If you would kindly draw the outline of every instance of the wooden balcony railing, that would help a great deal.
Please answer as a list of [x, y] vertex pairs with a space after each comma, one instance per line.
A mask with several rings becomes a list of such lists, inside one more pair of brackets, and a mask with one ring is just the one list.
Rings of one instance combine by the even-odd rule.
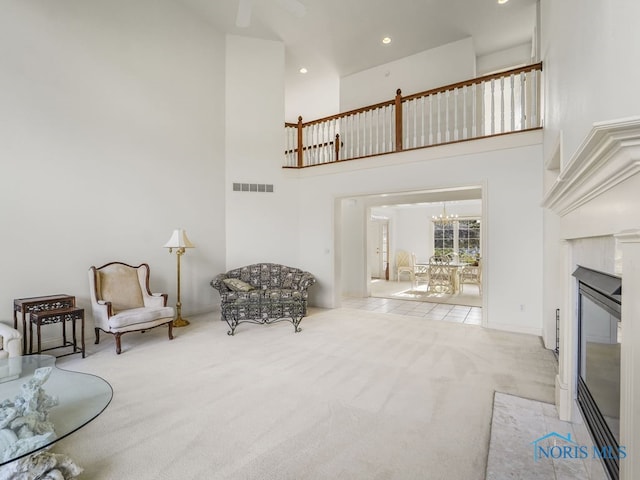
[[296, 123], [285, 123], [285, 153], [284, 168], [300, 168], [469, 140], [485, 137], [541, 128], [540, 97], [542, 63], [531, 65], [446, 86], [403, 97], [398, 88], [395, 99], [304, 123], [301, 116]]

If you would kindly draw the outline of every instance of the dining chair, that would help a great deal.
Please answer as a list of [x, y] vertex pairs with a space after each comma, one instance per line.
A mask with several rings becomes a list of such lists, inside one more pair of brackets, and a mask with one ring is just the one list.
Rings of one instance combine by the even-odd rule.
[[414, 271], [414, 284], [416, 288], [422, 283], [428, 284], [428, 280], [429, 276], [428, 271], [428, 265], [424, 264], [418, 264], [416, 260], [415, 254], [412, 254], [413, 259]]
[[459, 270], [459, 277], [460, 291], [462, 294], [465, 284], [470, 284], [477, 285], [479, 289], [479, 294], [482, 295], [482, 261], [478, 259], [477, 265], [467, 265], [463, 267]]
[[396, 254], [396, 258], [397, 280], [399, 282], [403, 273], [408, 273], [411, 281], [414, 282], [414, 256], [408, 252], [403, 250], [399, 250]]
[[447, 256], [435, 255], [430, 258], [428, 268], [428, 280], [427, 293], [446, 293], [451, 294], [455, 293], [454, 285], [453, 270], [450, 265], [450, 261]]

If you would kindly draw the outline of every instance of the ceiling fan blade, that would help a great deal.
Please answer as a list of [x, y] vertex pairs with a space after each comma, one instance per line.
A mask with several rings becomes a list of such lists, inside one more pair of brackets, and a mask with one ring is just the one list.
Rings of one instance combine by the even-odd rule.
[[251, 13], [252, 9], [251, 0], [239, 0], [238, 5], [238, 9], [236, 19], [236, 26], [243, 28], [249, 27], [251, 20]]
[[277, 3], [282, 7], [287, 10], [294, 15], [298, 17], [303, 17], [306, 13], [306, 6], [297, 0], [277, 0]]

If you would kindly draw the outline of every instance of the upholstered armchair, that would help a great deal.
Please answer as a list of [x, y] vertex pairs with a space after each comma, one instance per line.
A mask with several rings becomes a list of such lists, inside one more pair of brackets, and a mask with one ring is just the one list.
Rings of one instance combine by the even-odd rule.
[[22, 352], [22, 334], [17, 330], [3, 323], [0, 323], [0, 382], [8, 381], [20, 377], [22, 362], [21, 358]]
[[22, 334], [17, 330], [3, 323], [0, 323], [0, 359], [3, 358], [22, 356]]
[[112, 262], [100, 267], [92, 266], [89, 270], [90, 295], [95, 326], [95, 343], [99, 344], [99, 334], [100, 330], [115, 336], [117, 354], [121, 354], [121, 336], [125, 333], [137, 331], [144, 331], [160, 326], [167, 326], [169, 339], [173, 339], [172, 324], [175, 313], [173, 308], [166, 306], [167, 300], [167, 294], [159, 293], [151, 293], [149, 286], [149, 266], [145, 264], [134, 266], [119, 262]]

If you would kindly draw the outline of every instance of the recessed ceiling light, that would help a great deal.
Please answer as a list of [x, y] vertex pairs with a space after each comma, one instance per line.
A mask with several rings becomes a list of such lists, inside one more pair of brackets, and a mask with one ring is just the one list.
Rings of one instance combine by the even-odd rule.
[[307, 68], [303, 67], [299, 69], [299, 73], [304, 74], [306, 74], [308, 72]]
[[390, 37], [385, 37], [382, 39], [382, 43], [385, 44], [390, 44], [392, 40], [391, 39]]
[[505, 4], [510, 0], [497, 0], [497, 3], [500, 4]]

